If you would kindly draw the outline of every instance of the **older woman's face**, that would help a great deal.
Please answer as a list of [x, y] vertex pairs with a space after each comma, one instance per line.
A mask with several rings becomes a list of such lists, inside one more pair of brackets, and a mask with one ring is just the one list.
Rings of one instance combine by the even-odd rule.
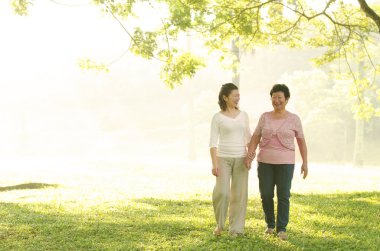
[[286, 99], [284, 93], [280, 91], [281, 92], [276, 92], [272, 93], [272, 98], [271, 96], [272, 104], [273, 108], [277, 111], [279, 111], [284, 110], [288, 101], [288, 99]]
[[224, 96], [224, 100], [225, 100], [228, 107], [237, 107], [240, 99], [240, 95], [238, 90], [234, 89], [236, 90], [232, 90], [230, 94], [229, 93], [228, 97]]

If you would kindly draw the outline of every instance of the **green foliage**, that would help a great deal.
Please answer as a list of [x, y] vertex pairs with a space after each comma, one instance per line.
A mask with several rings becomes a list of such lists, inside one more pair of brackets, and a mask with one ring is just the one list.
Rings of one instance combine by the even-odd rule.
[[[239, 37], [238, 47], [244, 50], [249, 50], [255, 47], [283, 44], [291, 47], [305, 48], [303, 47], [325, 48], [325, 53], [313, 60], [316, 65], [335, 64], [336, 60], [345, 65], [336, 70], [335, 76], [349, 85], [351, 90], [348, 95], [352, 98], [352, 109], [356, 119], [368, 119], [378, 115], [379, 106], [380, 102], [372, 97], [377, 85], [376, 79], [369, 77], [379, 71], [379, 59], [374, 56], [379, 49], [377, 38], [372, 34], [378, 30], [375, 23], [356, 5], [342, 1], [331, 2], [330, 6], [324, 12], [317, 10], [306, 1], [288, 1], [284, 3], [280, 1], [257, 1], [239, 0], [197, 1], [188, 0], [184, 1], [159, 1], [166, 4], [170, 14], [165, 19], [165, 27], [150, 37], [144, 36], [143, 30], [135, 34], [135, 45], [131, 47], [134, 53], [146, 58], [151, 58], [156, 55], [165, 62], [161, 76], [171, 89], [186, 77], [193, 76], [200, 65], [198, 60], [188, 61], [188, 64], [183, 64], [184, 60], [173, 60], [170, 51], [177, 48], [171, 44], [169, 51], [161, 48], [155, 41], [172, 41], [177, 39], [178, 32], [192, 30], [200, 34], [204, 40], [204, 45], [208, 47], [210, 51], [221, 51], [220, 61], [229, 69], [236, 68], [229, 49], [231, 39]], [[380, 10], [380, 5], [373, 6], [376, 12]], [[129, 16], [119, 11], [114, 11], [121, 16]], [[191, 62], [197, 65], [190, 67]], [[359, 67], [361, 72], [367, 72], [364, 74], [359, 73]], [[161, 57], [164, 50], [165, 56]]]
[[346, 82], [350, 90], [348, 96], [352, 101], [352, 109], [355, 119], [364, 119], [368, 121], [374, 116], [378, 116], [378, 111], [380, 104], [374, 97], [376, 89], [380, 86], [379, 80], [376, 76], [379, 72], [380, 58], [377, 52], [379, 49], [379, 36], [370, 32], [375, 29], [374, 25], [364, 17], [364, 14], [360, 12], [354, 7], [350, 5], [345, 5], [343, 11], [336, 13], [334, 17], [341, 22], [345, 22], [348, 25], [356, 25], [355, 28], [340, 27], [336, 25], [332, 29], [328, 29], [328, 25], [317, 22], [315, 27], [319, 27], [321, 32], [311, 38], [307, 41], [308, 45], [314, 47], [323, 47], [327, 49], [324, 54], [312, 61], [318, 66], [329, 64], [338, 64], [339, 66], [335, 68], [335, 78]]
[[11, 0], [11, 2], [10, 2], [13, 9], [16, 14], [22, 16], [26, 16], [28, 13], [28, 9], [31, 4], [32, 6], [32, 2], [31, 2], [27, 0]]
[[158, 34], [154, 32], [143, 32], [140, 28], [136, 28], [134, 33], [133, 36], [133, 42], [130, 50], [135, 54], [147, 59], [151, 59], [155, 54], [156, 49], [157, 51], [157, 38]]
[[191, 10], [189, 5], [184, 4], [180, 1], [174, 1], [173, 3], [169, 5], [170, 16], [169, 18], [171, 22], [172, 25], [177, 27], [182, 30], [185, 30], [192, 27], [192, 23]]
[[87, 58], [88, 59], [80, 59], [78, 60], [78, 64], [81, 69], [91, 70], [95, 70], [101, 72], [109, 72], [109, 68], [103, 63], [96, 63], [96, 62], [92, 60]]
[[364, 119], [367, 121], [368, 121], [374, 116], [379, 116], [377, 113], [379, 109], [375, 109], [375, 107], [373, 107], [373, 103], [368, 100], [369, 99], [364, 99], [364, 101], [362, 102], [358, 102], [354, 103], [353, 108], [355, 119]]
[[173, 89], [176, 84], [181, 83], [184, 77], [190, 78], [194, 76], [197, 71], [201, 68], [205, 66], [203, 59], [194, 55], [190, 53], [184, 53], [175, 57], [171, 57], [163, 67], [162, 73], [162, 77], [167, 85], [172, 89]]
[[142, 1], [134, 0], [126, 0], [122, 1], [118, 0], [93, 0], [94, 4], [102, 6], [103, 11], [104, 11], [108, 13], [113, 13], [113, 14], [121, 17], [126, 18], [130, 16], [134, 16], [133, 8], [136, 3], [136, 2], [140, 2]]

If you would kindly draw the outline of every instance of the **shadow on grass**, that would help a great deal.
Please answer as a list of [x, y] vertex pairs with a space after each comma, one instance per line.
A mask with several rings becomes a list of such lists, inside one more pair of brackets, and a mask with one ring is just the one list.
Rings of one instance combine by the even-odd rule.
[[[378, 220], [379, 214], [379, 192], [371, 193], [336, 194], [328, 195], [302, 195], [296, 194], [292, 197], [291, 220], [289, 231], [290, 236], [289, 241], [285, 242], [280, 241], [276, 238], [265, 238], [262, 233], [263, 219], [258, 197], [250, 199], [249, 203], [246, 233], [245, 237], [233, 238], [226, 234], [220, 237], [215, 237], [210, 233], [215, 225], [211, 201], [195, 199], [179, 200], [171, 200], [152, 198], [135, 199], [128, 201], [121, 201], [116, 205], [109, 205], [103, 204], [87, 209], [79, 208], [75, 209], [69, 208], [65, 209], [66, 204], [26, 204], [0, 203], [0, 215], [2, 222], [0, 226], [0, 241], [5, 249], [10, 250], [303, 250], [375, 250], [380, 233]], [[336, 219], [333, 223], [330, 219]]]
[[11, 186], [0, 187], [0, 192], [15, 190], [19, 190], [36, 189], [55, 188], [59, 187], [59, 185], [57, 184], [36, 183], [24, 183], [26, 184], [22, 184]]

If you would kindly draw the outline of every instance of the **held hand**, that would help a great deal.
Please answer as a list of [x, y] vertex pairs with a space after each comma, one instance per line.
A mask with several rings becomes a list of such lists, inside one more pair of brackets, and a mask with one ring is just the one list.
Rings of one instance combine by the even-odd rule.
[[252, 162], [256, 155], [256, 152], [250, 152], [252, 153], [248, 153], [246, 157], [244, 162], [247, 169], [250, 170], [251, 168], [251, 166]]
[[250, 158], [252, 160], [255, 158], [256, 154], [255, 150], [254, 152], [249, 153], [247, 154], [247, 158]]
[[218, 177], [220, 172], [219, 168], [212, 168], [212, 174], [217, 177]]
[[301, 174], [303, 174], [303, 179], [305, 179], [307, 177], [308, 173], [308, 168], [307, 164], [303, 163], [301, 167]]
[[254, 159], [252, 159], [247, 156], [244, 161], [244, 163], [247, 169], [250, 170], [251, 168], [252, 160]]

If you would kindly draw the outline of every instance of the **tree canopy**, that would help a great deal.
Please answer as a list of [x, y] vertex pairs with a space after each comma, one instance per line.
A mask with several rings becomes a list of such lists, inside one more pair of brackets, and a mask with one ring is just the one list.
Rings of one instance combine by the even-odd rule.
[[[130, 38], [130, 51], [137, 55], [147, 59], [157, 59], [163, 62], [161, 76], [165, 83], [172, 89], [187, 77], [193, 77], [198, 70], [206, 65], [204, 55], [197, 55], [188, 51], [178, 42], [182, 34], [190, 33], [200, 39], [209, 52], [218, 51], [220, 56], [220, 60], [226, 62], [234, 62], [234, 54], [230, 53], [230, 42], [235, 39], [237, 47], [243, 52], [254, 48], [280, 45], [284, 45], [295, 48], [323, 48], [324, 53], [313, 61], [318, 65], [322, 65], [334, 62], [343, 62], [335, 72], [337, 78], [347, 81], [351, 95], [355, 100], [354, 111], [357, 117], [368, 119], [375, 115], [380, 115], [379, 103], [380, 99], [380, 89], [376, 76], [380, 69], [380, 65], [378, 56], [380, 37], [380, 5], [377, 1], [363, 0], [330, 0], [322, 1], [300, 0], [93, 0], [92, 3], [111, 16], [119, 23]], [[144, 15], [146, 8], [156, 11], [159, 21], [152, 27], [147, 27], [129, 21]], [[33, 2], [23, 0], [13, 0], [11, 4], [18, 15], [27, 15], [29, 7]], [[107, 66], [86, 60], [81, 62], [82, 67], [106, 70]]]

